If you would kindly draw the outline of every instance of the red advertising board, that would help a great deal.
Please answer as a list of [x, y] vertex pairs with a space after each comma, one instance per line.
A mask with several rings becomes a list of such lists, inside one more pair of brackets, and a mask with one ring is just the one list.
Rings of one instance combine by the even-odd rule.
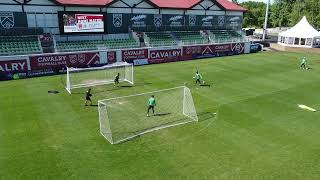
[[109, 51], [108, 50], [107, 55], [108, 64], [115, 63], [117, 60], [117, 52], [115, 51]]
[[168, 49], [164, 50], [150, 50], [149, 55], [149, 64], [154, 64], [159, 63], [170, 62], [177, 61], [181, 60], [182, 56], [182, 50], [180, 49]]
[[183, 57], [185, 60], [189, 60], [197, 58], [202, 58], [211, 57], [222, 56], [239, 54], [243, 54], [244, 52], [244, 43], [237, 43], [235, 44], [226, 44], [212, 45], [192, 46], [187, 46], [183, 47]]
[[148, 49], [132, 49], [128, 50], [122, 50], [122, 61], [124, 61], [129, 63], [133, 63], [134, 60], [141, 59], [148, 59]]
[[99, 64], [100, 63], [100, 59], [99, 52], [85, 52], [87, 53], [83, 53], [63, 54], [52, 54], [48, 55], [32, 56], [30, 58], [31, 70], [35, 70], [54, 69], [60, 69], [66, 66], [71, 67], [87, 67], [91, 65]]
[[28, 70], [27, 60], [25, 59], [19, 59], [17, 60], [12, 60], [4, 61], [0, 61], [0, 72], [4, 73], [19, 72], [27, 72]]

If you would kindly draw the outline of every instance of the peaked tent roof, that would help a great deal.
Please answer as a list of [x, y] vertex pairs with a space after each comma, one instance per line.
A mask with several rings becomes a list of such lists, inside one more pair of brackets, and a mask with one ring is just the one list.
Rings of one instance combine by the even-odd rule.
[[[205, 0], [145, 0], [148, 2], [159, 8], [184, 9], [190, 9]], [[117, 0], [52, 0], [55, 2], [62, 5], [70, 5], [89, 6], [106, 6], [114, 2], [119, 1]], [[238, 5], [227, 0], [211, 0], [215, 2], [216, 2], [218, 6], [225, 10], [236, 11], [240, 11], [244, 12], [248, 10]]]
[[312, 26], [311, 26], [306, 17], [305, 15], [300, 21], [299, 23], [298, 23], [293, 27], [286, 31], [280, 33], [279, 36], [292, 37], [306, 38], [310, 38], [319, 37], [320, 36], [320, 32], [319, 32]]

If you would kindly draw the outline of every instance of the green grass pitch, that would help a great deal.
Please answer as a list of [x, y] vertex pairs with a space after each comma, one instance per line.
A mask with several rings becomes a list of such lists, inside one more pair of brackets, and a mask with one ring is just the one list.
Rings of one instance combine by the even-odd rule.
[[[320, 114], [298, 108], [297, 103], [320, 109], [320, 56], [316, 54], [268, 52], [255, 54], [155, 65], [135, 67], [135, 87], [116, 87], [109, 85], [92, 88], [94, 104], [101, 98], [109, 98], [181, 86], [186, 82], [191, 90], [199, 117], [199, 122], [173, 127], [150, 133], [118, 145], [111, 145], [99, 132], [98, 112], [96, 107], [84, 107], [84, 93], [86, 89], [77, 89], [71, 96], [64, 90], [65, 75], [27, 79], [14, 81], [0, 82], [0, 179], [109, 179], [242, 179], [246, 180], [271, 179], [320, 179]], [[202, 73], [205, 81], [212, 87], [201, 87], [194, 85], [194, 75], [197, 68]], [[299, 64], [302, 56], [307, 56], [311, 70], [299, 70]], [[60, 94], [48, 94], [47, 90], [59, 90]], [[131, 114], [123, 114], [129, 118]], [[217, 117], [212, 114], [218, 112]]]

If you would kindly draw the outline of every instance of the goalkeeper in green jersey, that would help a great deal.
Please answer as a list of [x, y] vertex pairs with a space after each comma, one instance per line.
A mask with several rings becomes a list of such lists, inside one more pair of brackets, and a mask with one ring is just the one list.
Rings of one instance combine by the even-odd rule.
[[153, 95], [149, 98], [148, 102], [148, 106], [147, 115], [149, 118], [149, 111], [152, 110], [154, 116], [155, 114], [155, 110], [154, 109], [156, 105], [156, 101], [154, 95]]
[[197, 70], [195, 77], [193, 78], [196, 79], [196, 84], [198, 84], [198, 82], [201, 86], [201, 81], [203, 77], [202, 76]]
[[301, 59], [300, 68], [302, 69], [306, 69], [306, 66], [307, 62], [306, 57], [303, 57], [302, 61]]

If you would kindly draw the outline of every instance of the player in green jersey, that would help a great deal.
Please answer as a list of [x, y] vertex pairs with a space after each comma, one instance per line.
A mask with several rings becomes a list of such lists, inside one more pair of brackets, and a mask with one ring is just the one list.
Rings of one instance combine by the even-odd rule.
[[156, 105], [156, 101], [154, 95], [153, 95], [149, 98], [148, 102], [148, 106], [147, 115], [149, 118], [149, 111], [152, 110], [154, 116], [155, 114], [155, 110], [154, 109]]
[[306, 57], [303, 57], [302, 61], [301, 59], [300, 68], [302, 69], [306, 69], [306, 66], [307, 62]]

